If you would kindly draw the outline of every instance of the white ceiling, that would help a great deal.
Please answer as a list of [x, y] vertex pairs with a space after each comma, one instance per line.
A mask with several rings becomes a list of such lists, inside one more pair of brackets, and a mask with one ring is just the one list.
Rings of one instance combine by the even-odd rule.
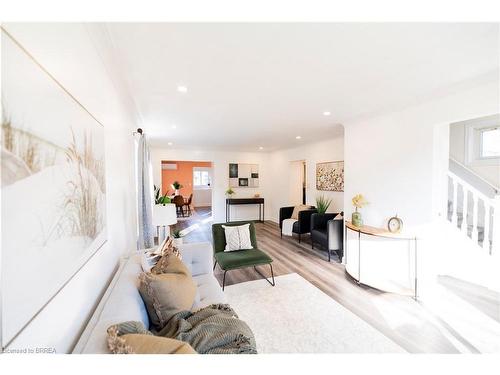
[[[116, 66], [137, 108], [144, 129], [156, 145], [165, 145], [171, 141], [177, 147], [199, 147], [256, 151], [260, 145], [267, 151], [330, 137], [343, 131], [341, 124], [374, 114], [397, 109], [488, 73], [498, 74], [499, 58], [499, 24], [493, 24], [272, 24], [220, 24], [114, 23], [106, 25], [114, 47]], [[176, 90], [179, 85], [186, 85], [189, 91], [183, 95]], [[331, 117], [322, 116], [323, 111], [331, 111]]]

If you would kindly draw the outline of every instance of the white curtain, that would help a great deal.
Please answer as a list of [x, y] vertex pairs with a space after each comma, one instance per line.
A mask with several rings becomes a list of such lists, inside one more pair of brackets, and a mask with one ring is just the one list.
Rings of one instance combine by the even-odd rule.
[[139, 135], [137, 153], [137, 171], [138, 221], [138, 249], [154, 247], [154, 230], [152, 220], [152, 202], [153, 196], [152, 173], [151, 162], [149, 148], [145, 135]]

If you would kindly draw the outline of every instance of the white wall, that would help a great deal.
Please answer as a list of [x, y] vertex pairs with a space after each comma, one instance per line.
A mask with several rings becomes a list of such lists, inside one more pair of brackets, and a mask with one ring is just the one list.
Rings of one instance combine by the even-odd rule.
[[[390, 115], [345, 124], [345, 191], [344, 200], [346, 217], [349, 218], [353, 210], [351, 199], [355, 194], [362, 193], [371, 204], [361, 210], [365, 224], [378, 227], [386, 227], [387, 219], [397, 213], [404, 222], [403, 233], [418, 236], [420, 296], [425, 296], [432, 282], [434, 275], [451, 271], [448, 265], [454, 262], [453, 258], [444, 252], [452, 245], [445, 230], [445, 197], [447, 183], [448, 127], [451, 122], [498, 113], [499, 93], [498, 80], [492, 80], [465, 89], [455, 94], [438, 98]], [[412, 258], [397, 264], [391, 257], [392, 266], [412, 270]], [[388, 258], [381, 251], [378, 258], [383, 261]], [[469, 252], [468, 259], [472, 259], [473, 255]], [[406, 252], [405, 248], [401, 248], [402, 253]]]
[[58, 353], [67, 352], [71, 350], [104, 291], [117, 265], [120, 256], [136, 249], [135, 188], [133, 164], [134, 153], [132, 131], [136, 125], [133, 117], [118, 94], [89, 35], [90, 26], [81, 24], [4, 24], [5, 29], [15, 38], [105, 126], [107, 213], [108, 242], [77, 274], [15, 340], [12, 344], [11, 348], [38, 347], [55, 348]]
[[[345, 208], [348, 215], [352, 212], [351, 197], [358, 193], [363, 193], [370, 204], [362, 210], [365, 222], [375, 226], [385, 226], [388, 218], [397, 213], [408, 226], [416, 226], [429, 223], [432, 219], [433, 206], [432, 199], [434, 186], [433, 182], [435, 162], [442, 162], [442, 155], [436, 155], [434, 143], [436, 135], [435, 129], [439, 126], [445, 126], [457, 120], [483, 116], [495, 113], [498, 109], [499, 98], [498, 81], [479, 85], [455, 94], [433, 100], [393, 114], [368, 120], [345, 124]], [[442, 139], [442, 147], [447, 147], [446, 140]]]
[[269, 213], [268, 218], [278, 222], [279, 208], [285, 206], [292, 205], [297, 202], [290, 202], [289, 186], [290, 182], [296, 180], [296, 173], [294, 173], [290, 162], [300, 160], [306, 161], [306, 204], [315, 205], [316, 196], [323, 195], [333, 200], [328, 212], [339, 212], [343, 210], [344, 204], [343, 200], [344, 192], [336, 192], [320, 191], [316, 190], [316, 182], [315, 178], [316, 168], [316, 163], [323, 162], [344, 160], [344, 137], [340, 135], [333, 138], [319, 142], [306, 144], [302, 146], [273, 152], [269, 156], [269, 166], [272, 171], [271, 187], [269, 193], [270, 201], [268, 205]]
[[[161, 183], [161, 160], [168, 160], [191, 161], [212, 161], [212, 209], [215, 222], [225, 222], [225, 192], [228, 188], [229, 182], [228, 173], [229, 163], [246, 163], [259, 164], [260, 184], [259, 188], [232, 188], [236, 193], [235, 198], [252, 197], [258, 193], [268, 201], [267, 187], [269, 183], [269, 179], [266, 154], [262, 153], [237, 152], [209, 150], [176, 149], [168, 148], [156, 148], [151, 148], [151, 156], [153, 167], [153, 175], [154, 183], [159, 186]], [[258, 206], [253, 205], [249, 206], [231, 206], [231, 220], [253, 220], [258, 219]]]

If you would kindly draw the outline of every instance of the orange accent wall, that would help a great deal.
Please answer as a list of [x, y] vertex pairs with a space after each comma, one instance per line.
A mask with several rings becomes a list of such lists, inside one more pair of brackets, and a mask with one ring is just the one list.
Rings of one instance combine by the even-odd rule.
[[173, 195], [174, 191], [171, 186], [174, 181], [178, 181], [183, 187], [179, 191], [182, 196], [187, 197], [193, 193], [193, 167], [212, 167], [212, 162], [184, 161], [162, 161], [162, 164], [171, 163], [177, 164], [177, 170], [168, 170], [162, 169], [162, 194], [164, 194], [168, 191], [169, 195]]

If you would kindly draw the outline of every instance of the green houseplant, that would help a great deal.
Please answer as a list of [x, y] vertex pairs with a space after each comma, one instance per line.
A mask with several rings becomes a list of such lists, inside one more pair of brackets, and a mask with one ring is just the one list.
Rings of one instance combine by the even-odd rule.
[[180, 181], [174, 181], [171, 185], [172, 187], [175, 191], [175, 195], [179, 195], [179, 188], [180, 190], [183, 186], [178, 182]]
[[231, 198], [235, 193], [235, 192], [230, 186], [226, 191], [225, 193], [228, 198]]
[[168, 192], [163, 195], [161, 195], [161, 188], [154, 185], [154, 190], [155, 204], [157, 205], [161, 204], [162, 205], [169, 204], [171, 203], [171, 199], [167, 196]]
[[355, 208], [355, 212], [352, 213], [352, 224], [357, 227], [361, 227], [363, 224], [362, 215], [361, 217], [361, 212], [358, 212], [358, 209], [360, 209], [369, 203], [367, 202], [362, 194], [358, 194], [352, 198], [352, 202]]
[[174, 239], [174, 244], [177, 246], [181, 245], [183, 242], [182, 234], [181, 230], [177, 229], [176, 229], [172, 232], [172, 236]]
[[323, 195], [316, 197], [316, 207], [318, 214], [322, 214], [321, 215], [325, 214], [332, 202], [332, 200], [324, 197]]

